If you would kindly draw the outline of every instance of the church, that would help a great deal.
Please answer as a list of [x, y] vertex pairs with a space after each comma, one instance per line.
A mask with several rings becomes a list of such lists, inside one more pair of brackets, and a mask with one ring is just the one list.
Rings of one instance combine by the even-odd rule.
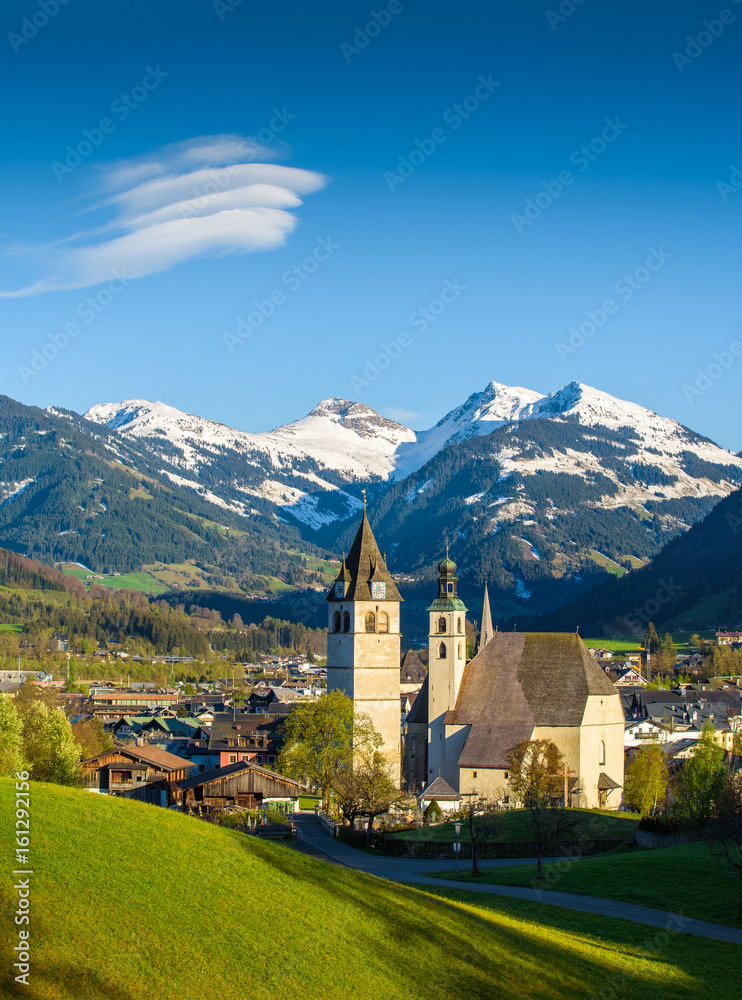
[[380, 552], [365, 511], [357, 535], [328, 594], [328, 690], [341, 689], [353, 699], [356, 711], [367, 715], [383, 738], [383, 750], [395, 779], [408, 790], [418, 792], [439, 778], [461, 795], [475, 794], [508, 803], [507, 751], [523, 740], [550, 739], [558, 746], [568, 767], [567, 798], [571, 806], [590, 808], [619, 808], [622, 798], [624, 775], [624, 718], [619, 695], [576, 633], [505, 633], [493, 631], [486, 587], [477, 655], [467, 662], [466, 633], [467, 607], [458, 595], [457, 567], [447, 554], [438, 567], [438, 592], [429, 606], [429, 670], [407, 719], [404, 753], [401, 744], [400, 715], [400, 594]]

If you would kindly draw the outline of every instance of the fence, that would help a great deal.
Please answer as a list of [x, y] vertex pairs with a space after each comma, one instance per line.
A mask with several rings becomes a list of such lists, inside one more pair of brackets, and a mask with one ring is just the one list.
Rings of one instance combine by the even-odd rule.
[[679, 846], [708, 838], [710, 834], [709, 828], [702, 828], [694, 830], [672, 833], [665, 833], [636, 829], [634, 835], [635, 842], [639, 847], [653, 849]]

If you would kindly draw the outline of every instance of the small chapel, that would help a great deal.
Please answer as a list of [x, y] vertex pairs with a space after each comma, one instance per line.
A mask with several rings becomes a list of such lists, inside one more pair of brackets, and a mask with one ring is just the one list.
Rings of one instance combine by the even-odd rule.
[[400, 711], [400, 594], [377, 544], [365, 510], [352, 545], [328, 594], [327, 690], [342, 689], [353, 701], [356, 712], [367, 714], [382, 737], [382, 748], [396, 781], [407, 790], [416, 793], [441, 780], [455, 793], [508, 802], [507, 750], [524, 740], [548, 738], [558, 746], [567, 764], [565, 788], [568, 805], [586, 808], [620, 808], [624, 781], [624, 718], [618, 691], [602, 671], [577, 633], [504, 633], [493, 630], [486, 586], [476, 656], [467, 661], [466, 630], [467, 607], [458, 595], [457, 565], [446, 555], [438, 567], [437, 593], [429, 606], [428, 671], [406, 721], [403, 750]]

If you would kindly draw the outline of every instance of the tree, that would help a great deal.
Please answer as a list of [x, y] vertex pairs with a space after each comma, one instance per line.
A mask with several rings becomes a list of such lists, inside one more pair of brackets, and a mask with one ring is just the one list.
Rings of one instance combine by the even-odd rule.
[[574, 833], [579, 821], [565, 809], [559, 807], [559, 801], [563, 794], [565, 764], [561, 752], [551, 740], [541, 739], [521, 742], [505, 754], [510, 775], [509, 782], [510, 788], [526, 809], [525, 821], [534, 839], [534, 846], [537, 862], [537, 878], [542, 879], [542, 859], [548, 848], [555, 846], [563, 839]]
[[26, 768], [26, 763], [23, 751], [23, 725], [12, 698], [0, 695], [0, 777], [10, 777]]
[[675, 792], [675, 808], [679, 815], [694, 826], [708, 821], [713, 814], [715, 799], [721, 790], [724, 778], [724, 749], [715, 741], [715, 726], [711, 720], [707, 719], [703, 726], [702, 732], [691, 755], [682, 767]]
[[365, 716], [355, 716], [352, 700], [340, 690], [321, 695], [317, 701], [298, 705], [288, 717], [283, 727], [284, 745], [277, 762], [278, 770], [290, 776], [310, 781], [320, 787], [324, 807], [327, 811], [329, 793], [336, 775], [343, 770], [352, 769], [354, 754], [363, 754], [376, 749], [381, 745], [382, 739]]
[[334, 795], [334, 802], [341, 812], [343, 817], [343, 821], [352, 827], [356, 818], [361, 812], [362, 807], [360, 783], [358, 774], [350, 767], [344, 767], [333, 777], [332, 788]]
[[400, 798], [400, 792], [390, 776], [386, 758], [377, 751], [365, 756], [361, 761], [354, 760], [354, 769], [358, 775], [361, 809], [363, 815], [367, 817], [367, 845], [370, 845], [374, 819], [388, 810], [390, 806]]
[[493, 812], [491, 804], [483, 800], [476, 799], [472, 796], [469, 802], [462, 810], [468, 823], [472, 857], [472, 876], [477, 878], [481, 873], [479, 862], [481, 848], [487, 843], [496, 838], [501, 829], [502, 819], [500, 814]]
[[655, 739], [641, 747], [626, 769], [624, 796], [626, 803], [637, 809], [642, 817], [656, 814], [664, 805], [669, 778], [667, 759], [659, 742]]
[[733, 772], [730, 767], [726, 766], [716, 794], [712, 819], [712, 838], [710, 842], [710, 852], [718, 858], [719, 863], [724, 862], [729, 865], [739, 879], [740, 897], [737, 920], [742, 922], [742, 774]]
[[103, 722], [95, 717], [87, 720], [71, 724], [74, 738], [80, 749], [82, 759], [87, 759], [112, 749], [114, 742], [112, 736], [106, 732]]
[[644, 634], [644, 647], [651, 656], [659, 652], [661, 648], [661, 644], [653, 622], [650, 621]]
[[56, 709], [50, 710], [44, 702], [33, 702], [24, 719], [24, 744], [32, 779], [65, 785], [73, 785], [78, 783], [80, 775], [80, 747], [75, 741], [70, 723], [61, 710]]

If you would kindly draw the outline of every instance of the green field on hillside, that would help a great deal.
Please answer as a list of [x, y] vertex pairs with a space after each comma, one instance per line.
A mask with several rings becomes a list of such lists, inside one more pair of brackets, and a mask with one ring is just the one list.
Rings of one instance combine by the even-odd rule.
[[[677, 847], [653, 850], [639, 850], [585, 858], [574, 863], [569, 860], [544, 865], [545, 881], [539, 886], [560, 891], [599, 896], [658, 909], [668, 910], [692, 917], [739, 927], [736, 920], [740, 893], [739, 877], [710, 855], [708, 843], [702, 842]], [[506, 885], [535, 886], [536, 865], [486, 870], [476, 881]], [[456, 878], [455, 873], [435, 873], [439, 878]], [[459, 876], [464, 881], [471, 881], [470, 871]]]
[[19, 624], [0, 624], [0, 631], [12, 631], [17, 633], [21, 633], [24, 626]]
[[[76, 577], [87, 585], [97, 584], [115, 589], [133, 589], [151, 595], [156, 595], [164, 592], [168, 589], [167, 585], [156, 580], [148, 572], [133, 572], [116, 576], [93, 573], [75, 564], [64, 564], [61, 568], [64, 573]], [[92, 576], [91, 581], [86, 578]]]
[[[136, 802], [37, 784], [31, 791], [31, 893], [32, 969], [30, 986], [15, 986], [11, 950], [17, 939], [11, 881], [5, 878], [0, 889], [2, 918], [0, 994], [42, 1000], [154, 1000], [168, 995], [184, 1000], [255, 998], [259, 1000], [322, 1000], [342, 996], [368, 1000], [587, 1000], [608, 988], [625, 1000], [728, 1000], [737, 993], [741, 947], [517, 900], [481, 898], [454, 889], [426, 893], [311, 859], [287, 847], [250, 838], [183, 815]], [[0, 780], [0, 844], [4, 858], [12, 860], [12, 782]]]
[[[578, 839], [582, 835], [592, 839], [625, 840], [629, 843], [633, 842], [634, 831], [639, 820], [638, 814], [610, 811], [571, 809], [570, 813], [574, 814], [580, 821], [579, 830], [568, 839]], [[515, 842], [532, 841], [533, 837], [525, 822], [526, 814], [521, 808], [499, 813], [500, 825], [495, 839], [504, 842]], [[451, 843], [455, 841], [454, 823], [450, 822], [418, 829], [404, 830], [394, 834], [395, 838], [421, 840], [443, 843]], [[465, 842], [468, 840], [468, 825], [465, 821], [462, 825], [460, 839]]]

